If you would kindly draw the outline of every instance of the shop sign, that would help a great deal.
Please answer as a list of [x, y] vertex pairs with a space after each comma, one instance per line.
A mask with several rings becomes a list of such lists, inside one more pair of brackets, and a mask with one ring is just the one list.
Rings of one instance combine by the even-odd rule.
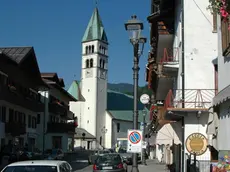
[[187, 137], [186, 142], [186, 148], [189, 153], [196, 154], [198, 156], [199, 156], [205, 153], [207, 149], [208, 144], [208, 140], [207, 139], [203, 134], [199, 133], [195, 133], [191, 134]]

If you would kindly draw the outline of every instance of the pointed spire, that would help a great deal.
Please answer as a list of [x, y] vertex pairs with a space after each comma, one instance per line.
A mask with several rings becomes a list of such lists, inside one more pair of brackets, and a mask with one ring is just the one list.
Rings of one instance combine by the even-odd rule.
[[82, 42], [86, 42], [96, 40], [98, 40], [108, 43], [108, 40], [106, 35], [105, 30], [103, 26], [102, 21], [99, 14], [98, 8], [96, 7], [93, 13], [89, 22], [86, 30], [83, 37]]

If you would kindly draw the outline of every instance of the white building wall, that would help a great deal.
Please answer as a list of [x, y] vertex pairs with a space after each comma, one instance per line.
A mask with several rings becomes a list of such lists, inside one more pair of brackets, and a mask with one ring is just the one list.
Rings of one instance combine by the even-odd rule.
[[[34, 112], [28, 109], [23, 108], [14, 104], [12, 104], [3, 100], [0, 101], [1, 106], [5, 106], [6, 108], [6, 122], [10, 121], [9, 120], [9, 109], [13, 109], [14, 111], [18, 111], [24, 113], [25, 113], [26, 117], [25, 121], [26, 125], [26, 134], [22, 135], [19, 136], [23, 138], [24, 138], [24, 144], [27, 143], [28, 143], [28, 138], [29, 136], [36, 139], [37, 142], [39, 134], [39, 132], [38, 134], [36, 129], [28, 128], [28, 115], [31, 115], [31, 117], [36, 117], [37, 119], [37, 112]], [[5, 135], [5, 129], [3, 129], [5, 137], [5, 143], [7, 144], [9, 140], [10, 140], [14, 139], [9, 135]], [[0, 133], [2, 132], [1, 130]], [[2, 126], [4, 126], [3, 124]]]
[[[207, 126], [208, 120], [209, 115], [208, 112], [203, 112], [200, 114], [200, 118], [197, 118], [197, 114], [191, 112], [187, 114], [189, 115], [185, 117], [185, 139], [184, 141], [186, 144], [186, 140], [189, 135], [193, 133], [199, 133], [203, 134], [208, 140], [208, 137], [206, 133]], [[197, 156], [197, 160], [210, 160], [210, 152], [208, 148], [207, 150], [203, 155], [199, 156]], [[187, 149], [185, 144], [185, 153], [188, 153]]]
[[[98, 54], [99, 50], [99, 46], [103, 44], [103, 46], [107, 49], [109, 49], [107, 45], [99, 41], [93, 41], [91, 42], [83, 43], [82, 46], [82, 63], [81, 86], [81, 92], [85, 100], [84, 111], [84, 117], [83, 119], [85, 124], [83, 125], [85, 130], [86, 130], [93, 135], [96, 136], [97, 142], [98, 144], [99, 142], [101, 137], [103, 138], [102, 128], [105, 127], [105, 120], [107, 105], [107, 75], [105, 79], [100, 78], [100, 59], [102, 59], [106, 60], [105, 67], [107, 70], [107, 62], [108, 64], [107, 58]], [[94, 45], [94, 53], [85, 55], [85, 47], [90, 45]], [[88, 59], [93, 59], [93, 67], [89, 68], [86, 68], [86, 60]], [[90, 69], [92, 73], [91, 76], [87, 76], [85, 72], [89, 71]], [[98, 147], [98, 145], [94, 146]]]
[[230, 124], [230, 114], [229, 109], [230, 105], [230, 101], [223, 102], [220, 106], [219, 128], [218, 133], [218, 149], [221, 150], [230, 150]]
[[80, 101], [76, 102], [70, 102], [70, 112], [71, 110], [74, 114], [76, 118], [77, 116], [78, 120], [78, 127], [81, 128], [85, 128], [87, 125], [87, 123], [85, 119], [83, 118], [85, 117], [84, 114], [84, 108], [85, 102], [81, 102]]
[[104, 144], [106, 148], [111, 148], [112, 146], [112, 137], [113, 133], [111, 132], [113, 132], [112, 125], [112, 116], [106, 111], [105, 123], [105, 127], [107, 130], [106, 135], [105, 133], [105, 137]]
[[[184, 34], [185, 42], [184, 40], [185, 56], [185, 89], [214, 89], [214, 79], [213, 75], [214, 71], [214, 68], [212, 64], [212, 60], [217, 57], [217, 34], [212, 32], [212, 23], [213, 19], [210, 11], [206, 9], [209, 4], [209, 1], [199, 1], [195, 2], [190, 0], [184, 0]], [[178, 88], [181, 88], [181, 40], [181, 21], [180, 6], [178, 5], [176, 14], [178, 15], [176, 19], [176, 24], [175, 26], [176, 30], [174, 43], [174, 47], [179, 48], [180, 68], [178, 74]]]

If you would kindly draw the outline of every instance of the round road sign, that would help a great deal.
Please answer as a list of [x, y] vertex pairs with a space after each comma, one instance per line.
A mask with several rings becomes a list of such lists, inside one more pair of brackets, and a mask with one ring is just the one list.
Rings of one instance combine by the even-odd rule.
[[149, 95], [145, 94], [143, 94], [142, 96], [141, 94], [140, 100], [142, 104], [148, 104], [150, 100], [150, 99]]

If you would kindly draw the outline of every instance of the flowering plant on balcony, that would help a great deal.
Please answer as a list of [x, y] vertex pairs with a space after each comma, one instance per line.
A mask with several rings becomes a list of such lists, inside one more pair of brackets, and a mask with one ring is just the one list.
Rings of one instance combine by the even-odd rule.
[[[230, 6], [230, 0], [209, 0], [209, 4], [210, 3], [208, 7], [209, 10], [211, 10], [211, 12], [215, 13], [220, 14], [220, 15], [225, 22], [229, 22], [229, 18]], [[230, 27], [229, 28], [230, 30]]]

